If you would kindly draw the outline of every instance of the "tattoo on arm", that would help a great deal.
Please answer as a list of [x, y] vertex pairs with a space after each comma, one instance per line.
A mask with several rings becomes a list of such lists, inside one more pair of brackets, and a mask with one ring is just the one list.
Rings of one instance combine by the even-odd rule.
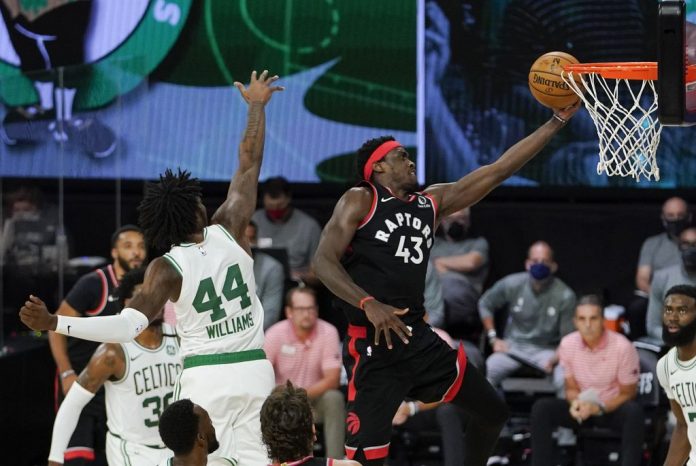
[[242, 143], [246, 143], [252, 141], [257, 135], [259, 130], [260, 112], [264, 107], [261, 103], [255, 102], [250, 104], [250, 109], [248, 115], [248, 120], [246, 128], [243, 137]]

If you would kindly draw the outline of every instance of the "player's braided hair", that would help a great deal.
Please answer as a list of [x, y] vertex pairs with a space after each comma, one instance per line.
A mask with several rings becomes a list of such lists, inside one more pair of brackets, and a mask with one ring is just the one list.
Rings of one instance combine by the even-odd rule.
[[160, 417], [159, 424], [159, 432], [163, 442], [170, 449], [177, 455], [184, 455], [189, 453], [193, 448], [199, 428], [199, 419], [194, 410], [194, 404], [188, 399], [183, 399], [170, 404], [164, 411]]
[[286, 462], [301, 459], [312, 453], [314, 436], [313, 429], [313, 417], [306, 390], [296, 387], [288, 380], [286, 384], [277, 386], [266, 399], [261, 409], [261, 428], [262, 438], [271, 459], [281, 462]]
[[139, 206], [139, 222], [145, 234], [145, 238], [148, 246], [160, 250], [167, 250], [174, 244], [185, 242], [190, 235], [196, 232], [198, 211], [198, 203], [201, 196], [201, 187], [197, 178], [192, 178], [190, 172], [179, 169], [175, 174], [168, 168], [157, 183], [150, 183], [146, 185], [144, 197]]
[[396, 140], [393, 136], [388, 135], [368, 140], [358, 149], [356, 156], [356, 168], [359, 181], [363, 179], [364, 168], [370, 156], [379, 146], [385, 142]]

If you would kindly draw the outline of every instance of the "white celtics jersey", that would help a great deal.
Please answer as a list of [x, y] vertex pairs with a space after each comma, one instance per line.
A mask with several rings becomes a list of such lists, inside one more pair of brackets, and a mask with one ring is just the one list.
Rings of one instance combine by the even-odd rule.
[[107, 416], [107, 425], [110, 432], [125, 440], [148, 446], [163, 446], [158, 430], [159, 418], [164, 409], [173, 401], [174, 389], [178, 376], [182, 369], [182, 362], [178, 342], [172, 327], [166, 324], [162, 324], [163, 337], [161, 345], [155, 349], [148, 349], [133, 341], [121, 344], [124, 352], [126, 367], [125, 375], [119, 380], [105, 382], [105, 393]]
[[687, 466], [696, 466], [696, 357], [686, 361], [682, 361], [677, 358], [677, 348], [673, 347], [658, 361], [656, 370], [659, 382], [670, 400], [674, 400], [680, 405], [687, 425], [688, 439], [691, 446], [691, 450]]
[[181, 339], [182, 356], [232, 353], [263, 348], [264, 341], [263, 326], [264, 315], [262, 306], [256, 292], [252, 258], [221, 225], [216, 224], [205, 228], [203, 241], [197, 244], [187, 243], [175, 246], [164, 256], [182, 276], [181, 293], [174, 305], [177, 321], [177, 331]]

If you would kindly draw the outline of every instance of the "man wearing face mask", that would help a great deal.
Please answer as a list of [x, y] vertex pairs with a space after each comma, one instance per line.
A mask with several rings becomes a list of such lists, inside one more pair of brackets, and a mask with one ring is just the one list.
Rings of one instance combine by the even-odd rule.
[[674, 286], [681, 284], [696, 285], [696, 227], [688, 227], [679, 236], [679, 249], [681, 256], [680, 263], [663, 269], [655, 273], [651, 285], [646, 324], [648, 337], [648, 341], [659, 345], [663, 344], [662, 335], [662, 309], [667, 290]]
[[635, 280], [636, 284], [635, 297], [626, 310], [626, 317], [630, 326], [630, 337], [634, 340], [646, 335], [646, 315], [652, 278], [656, 272], [667, 267], [681, 264], [681, 253], [679, 249], [679, 236], [691, 223], [692, 217], [687, 204], [682, 198], [672, 197], [663, 203], [661, 215], [661, 221], [665, 232], [650, 237], [645, 240], [641, 248]]
[[256, 211], [252, 217], [253, 222], [258, 226], [258, 239], [257, 244], [259, 248], [273, 247], [273, 248], [286, 248], [293, 281], [316, 282], [311, 267], [311, 261], [319, 242], [321, 230], [317, 221], [307, 214], [291, 205], [292, 195], [288, 181], [282, 177], [276, 177], [267, 179], [263, 186], [263, 208]]
[[440, 230], [441, 234], [436, 237], [431, 253], [431, 262], [438, 274], [442, 287], [442, 295], [446, 311], [446, 324], [450, 330], [454, 326], [465, 336], [476, 332], [481, 328], [477, 310], [477, 301], [481, 294], [488, 269], [489, 258], [488, 254], [489, 248], [487, 240], [481, 237], [473, 238], [467, 235], [471, 224], [469, 207], [452, 214], [443, 220]]
[[[545, 241], [536, 241], [529, 249], [525, 265], [526, 271], [509, 275], [496, 282], [479, 300], [478, 307], [483, 326], [493, 351], [486, 361], [487, 377], [495, 387], [522, 366], [521, 358], [544, 368], [547, 372], [552, 373], [555, 361], [555, 350], [561, 338], [573, 330], [573, 319], [576, 300], [575, 292], [554, 275], [559, 270], [551, 248]], [[507, 308], [509, 312], [504, 337], [497, 334], [494, 322], [494, 313]], [[559, 386], [563, 377], [558, 371], [554, 376], [555, 381]]]

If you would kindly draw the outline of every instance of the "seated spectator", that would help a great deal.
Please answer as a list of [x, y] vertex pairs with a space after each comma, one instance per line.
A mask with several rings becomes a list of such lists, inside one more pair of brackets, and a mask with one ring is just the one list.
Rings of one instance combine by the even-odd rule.
[[444, 303], [447, 315], [446, 322], [448, 328], [452, 326], [463, 326], [467, 329], [466, 333], [477, 332], [481, 328], [477, 310], [477, 302], [481, 294], [488, 269], [488, 242], [482, 237], [474, 238], [467, 236], [470, 228], [470, 209], [466, 208], [449, 216], [442, 220], [442, 224], [438, 231], [444, 232], [436, 237], [431, 253], [431, 261], [438, 273], [442, 286]]
[[8, 209], [10, 214], [3, 227], [2, 240], [0, 254], [2, 254], [4, 263], [21, 273], [25, 275], [35, 275], [50, 271], [55, 273], [60, 261], [64, 264], [68, 256], [67, 245], [65, 233], [59, 224], [56, 209], [43, 205], [41, 191], [35, 187], [22, 187], [8, 195]]
[[678, 197], [672, 197], [663, 203], [661, 217], [664, 232], [650, 237], [645, 240], [641, 248], [635, 281], [636, 285], [636, 296], [626, 309], [626, 317], [629, 323], [631, 339], [635, 340], [646, 335], [646, 317], [651, 280], [656, 272], [667, 267], [680, 264], [681, 258], [679, 247], [679, 236], [690, 224], [692, 217], [687, 204], [684, 200]]
[[[555, 276], [559, 266], [554, 260], [553, 250], [546, 242], [538, 241], [530, 246], [525, 264], [526, 271], [509, 275], [501, 279], [485, 292], [479, 301], [479, 313], [493, 351], [486, 361], [487, 377], [494, 386], [523, 366], [519, 359], [527, 360], [551, 372], [553, 368], [555, 349], [561, 338], [573, 329], [573, 313], [576, 298], [572, 289]], [[505, 308], [510, 312], [505, 329], [505, 338], [499, 338], [495, 329], [494, 313]], [[557, 386], [561, 384], [560, 374], [557, 370], [555, 376]]]
[[[291, 382], [287, 380], [286, 384], [277, 386], [271, 393], [262, 406], [260, 416], [262, 439], [268, 450], [273, 466], [361, 466], [358, 462], [350, 460], [323, 458], [314, 458], [312, 454], [314, 441], [316, 437], [311, 408], [306, 390], [299, 388], [295, 388]], [[338, 458], [344, 458], [342, 453]]]
[[269, 255], [255, 249], [257, 245], [257, 225], [252, 221], [246, 228], [245, 234], [252, 249], [254, 261], [254, 275], [256, 283], [256, 292], [262, 304], [264, 311], [264, 330], [267, 330], [270, 326], [279, 321], [282, 304], [285, 282], [285, 277], [282, 264]]
[[258, 248], [270, 247], [287, 249], [292, 279], [299, 281], [312, 283], [316, 281], [311, 268], [311, 262], [319, 241], [321, 230], [316, 220], [304, 212], [291, 206], [292, 196], [289, 184], [285, 178], [281, 177], [267, 179], [263, 186], [263, 209], [256, 210], [252, 219], [258, 227]]
[[[219, 445], [214, 427], [207, 411], [198, 405], [193, 403], [188, 399], [183, 399], [174, 402], [165, 409], [159, 420], [159, 432], [165, 446], [174, 452], [174, 457], [159, 466], [174, 466], [179, 465], [206, 466], [208, 455], [218, 449]], [[229, 464], [237, 464], [231, 460]]]
[[345, 402], [343, 394], [338, 390], [341, 367], [340, 344], [337, 330], [330, 324], [318, 318], [318, 307], [314, 290], [306, 288], [292, 288], [287, 292], [285, 311], [287, 319], [270, 327], [266, 333], [264, 348], [268, 359], [273, 365], [277, 383], [282, 385], [289, 380], [295, 385], [305, 389], [318, 423], [323, 423], [325, 447], [328, 456], [336, 458], [343, 457], [345, 440]]
[[[407, 430], [416, 432], [426, 430], [434, 430], [439, 431], [442, 437], [443, 466], [462, 466], [464, 455], [462, 438], [467, 424], [468, 417], [463, 409], [451, 403], [424, 403], [417, 401], [403, 401], [400, 406], [392, 421], [393, 425], [402, 427]], [[443, 330], [433, 327], [434, 331], [451, 346], [456, 349], [457, 346], [448, 333]], [[397, 458], [395, 466], [400, 464]]]
[[626, 337], [604, 328], [603, 307], [600, 298], [592, 294], [581, 298], [575, 311], [574, 323], [577, 330], [563, 338], [558, 350], [559, 359], [565, 373], [565, 399], [545, 398], [536, 401], [532, 407], [531, 418], [532, 462], [534, 466], [551, 465], [553, 443], [552, 433], [559, 426], [577, 429], [581, 424], [612, 428], [621, 435], [621, 465], [626, 466], [641, 465], [644, 434], [644, 415], [641, 407], [634, 399], [637, 393], [637, 384], [639, 377], [639, 357], [637, 351]]
[[679, 246], [681, 257], [681, 263], [663, 269], [655, 273], [651, 285], [646, 324], [649, 342], [662, 345], [662, 309], [667, 290], [673, 286], [681, 284], [696, 285], [696, 227], [689, 227], [679, 234]]
[[429, 317], [428, 322], [434, 327], [440, 328], [445, 326], [445, 315], [442, 285], [438, 274], [433, 265], [432, 261], [429, 261], [426, 272], [424, 294], [424, 306], [428, 313]]

